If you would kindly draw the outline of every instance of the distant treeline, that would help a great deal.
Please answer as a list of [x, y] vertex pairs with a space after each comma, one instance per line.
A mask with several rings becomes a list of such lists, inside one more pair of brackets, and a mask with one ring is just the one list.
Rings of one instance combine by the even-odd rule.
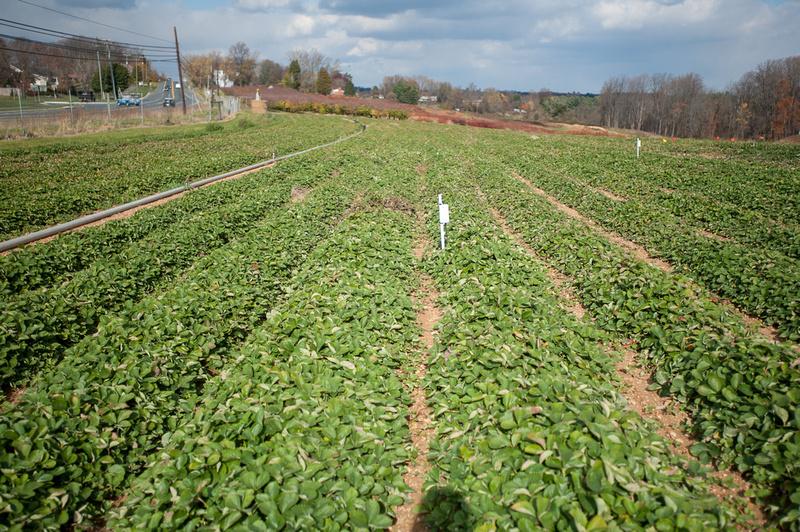
[[602, 122], [604, 126], [643, 130], [663, 135], [687, 137], [729, 137], [778, 139], [800, 133], [800, 55], [782, 59], [766, 61], [747, 73], [725, 91], [712, 91], [705, 88], [703, 80], [698, 74], [675, 75], [665, 74], [613, 77], [603, 85], [599, 101]]

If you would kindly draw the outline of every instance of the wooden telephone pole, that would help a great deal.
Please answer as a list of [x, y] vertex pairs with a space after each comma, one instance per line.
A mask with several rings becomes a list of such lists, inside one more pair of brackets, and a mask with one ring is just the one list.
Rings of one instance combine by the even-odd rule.
[[181, 91], [182, 99], [182, 104], [183, 114], [186, 115], [186, 108], [185, 87], [182, 72], [180, 55], [178, 38], [177, 34], [177, 30], [175, 26], [173, 26], [175, 41], [176, 56], [177, 58], [178, 74]]

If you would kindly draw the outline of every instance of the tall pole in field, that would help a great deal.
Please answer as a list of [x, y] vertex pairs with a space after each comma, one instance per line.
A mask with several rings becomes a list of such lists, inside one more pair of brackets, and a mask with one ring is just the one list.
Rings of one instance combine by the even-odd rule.
[[177, 30], [175, 26], [173, 26], [175, 42], [176, 57], [177, 59], [178, 73], [179, 81], [181, 89], [183, 114], [186, 115], [186, 110], [185, 87], [182, 72], [178, 38], [177, 34]]
[[99, 51], [97, 51], [97, 56], [98, 76], [99, 84], [101, 92], [101, 98], [105, 100], [105, 95], [103, 87], [102, 74], [101, 64], [100, 62], [99, 55]]
[[110, 49], [107, 42], [106, 45], [110, 70], [111, 76], [113, 93], [115, 101], [118, 97], [115, 81], [115, 78], [113, 68], [113, 63], [111, 62]]
[[70, 117], [70, 121], [74, 126], [74, 118], [72, 102], [71, 95], [71, 87], [72, 86], [68, 87], [69, 103]]
[[24, 127], [23, 115], [22, 104], [22, 92], [24, 85], [24, 80], [20, 74], [20, 88], [18, 91], [19, 115], [21, 129], [24, 135], [25, 132]]

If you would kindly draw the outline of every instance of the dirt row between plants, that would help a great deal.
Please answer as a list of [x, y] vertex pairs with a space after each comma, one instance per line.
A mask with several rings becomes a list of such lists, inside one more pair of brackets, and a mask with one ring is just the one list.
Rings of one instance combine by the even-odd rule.
[[[427, 402], [423, 384], [427, 371], [427, 358], [434, 344], [434, 330], [442, 315], [441, 311], [436, 305], [438, 294], [431, 279], [425, 273], [420, 273], [420, 282], [415, 300], [419, 307], [417, 313], [417, 322], [421, 332], [421, 349], [413, 371], [416, 382], [411, 394], [412, 400], [408, 421], [412, 443], [417, 453], [415, 460], [409, 464], [403, 480], [412, 490], [408, 501], [396, 510], [397, 520], [390, 530], [398, 532], [421, 531], [428, 529], [419, 510], [424, 498], [423, 484], [430, 469], [430, 465], [427, 458], [431, 441], [434, 435], [432, 424], [432, 414]], [[420, 230], [421, 236], [416, 245], [413, 252], [417, 261], [422, 261], [426, 250], [430, 248], [430, 241], [424, 236], [424, 232]]]
[[[559, 211], [582, 223], [611, 242], [629, 251], [637, 259], [642, 261], [667, 273], [673, 273], [674, 269], [672, 265], [664, 260], [653, 257], [640, 245], [604, 228], [599, 224], [583, 215], [536, 186], [526, 178], [514, 172], [513, 176], [533, 192], [544, 199]], [[773, 343], [783, 343], [775, 327], [768, 325], [758, 318], [747, 313], [737, 307], [729, 301], [720, 298], [694, 282], [684, 279], [692, 288], [704, 292], [709, 292], [710, 299], [741, 319], [747, 326], [756, 331]], [[800, 346], [793, 345], [794, 350], [800, 350]]]
[[595, 192], [604, 196], [607, 198], [617, 202], [626, 202], [628, 198], [625, 198], [605, 189], [589, 185], [585, 185], [591, 189]]
[[[625, 345], [600, 345], [601, 349], [611, 357], [618, 360], [616, 366], [617, 374], [624, 385], [619, 391], [626, 400], [629, 408], [638, 413], [641, 418], [655, 421], [657, 433], [666, 440], [672, 449], [683, 458], [688, 460], [693, 459], [689, 451], [691, 446], [698, 441], [684, 430], [689, 424], [689, 416], [681, 410], [678, 404], [670, 398], [662, 397], [656, 392], [648, 389], [650, 382], [650, 374], [637, 363], [637, 353], [629, 347], [635, 342], [628, 341]], [[573, 291], [571, 285], [571, 280], [540, 257], [507, 222], [500, 212], [486, 202], [485, 196], [479, 191], [479, 195], [504, 233], [529, 255], [546, 268], [548, 277], [558, 292], [561, 306], [580, 320], [593, 321]], [[717, 469], [710, 474], [721, 482], [711, 486], [710, 491], [721, 500], [729, 502], [746, 501], [747, 510], [754, 516], [753, 522], [748, 524], [759, 530], [766, 523], [763, 510], [745, 494], [751, 485], [737, 472], [729, 469]], [[733, 488], [722, 485], [723, 482], [734, 484]]]
[[702, 228], [696, 230], [699, 235], [710, 239], [715, 240], [722, 242], [731, 242], [733, 239], [725, 236], [719, 235]]

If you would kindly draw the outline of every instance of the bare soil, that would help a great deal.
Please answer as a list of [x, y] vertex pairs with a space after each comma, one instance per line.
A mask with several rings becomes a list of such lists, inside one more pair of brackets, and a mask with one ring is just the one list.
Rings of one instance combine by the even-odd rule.
[[[649, 373], [636, 363], [637, 354], [629, 347], [636, 342], [631, 341], [626, 345], [615, 348], [607, 347], [607, 351], [617, 351], [622, 355], [617, 364], [617, 371], [624, 385], [621, 389], [621, 393], [626, 399], [630, 408], [635, 411], [643, 418], [655, 421], [657, 433], [665, 439], [675, 453], [687, 459], [693, 459], [689, 449], [697, 441], [686, 430], [690, 423], [689, 417], [676, 402], [669, 398], [660, 396], [657, 392], [648, 389], [650, 378]], [[743, 501], [752, 518], [748, 518], [747, 529], [763, 529], [766, 521], [762, 508], [746, 495], [751, 485], [737, 471], [720, 468], [710, 473], [719, 483], [711, 485], [710, 491], [721, 500], [730, 502], [734, 506]]]
[[290, 195], [290, 201], [293, 203], [298, 203], [303, 201], [309, 193], [310, 193], [311, 189], [303, 187], [292, 187]]
[[707, 230], [701, 228], [697, 230], [698, 234], [707, 238], [715, 240], [722, 242], [729, 242], [733, 240], [731, 238], [716, 234]]
[[11, 404], [16, 404], [24, 393], [26, 389], [23, 385], [19, 387], [9, 389], [6, 393], [6, 401]]
[[627, 201], [627, 199], [603, 188], [595, 187], [591, 187], [594, 191], [614, 201], [623, 202]]
[[[434, 329], [441, 317], [441, 312], [436, 305], [438, 295], [433, 286], [432, 280], [423, 273], [415, 299], [419, 305], [417, 321], [421, 331], [420, 339], [423, 349], [419, 351], [420, 356], [413, 369], [417, 382], [411, 393], [412, 399], [408, 420], [412, 443], [417, 453], [415, 460], [409, 465], [403, 479], [412, 490], [408, 501], [396, 510], [397, 520], [390, 530], [397, 531], [426, 531], [427, 527], [418, 509], [424, 498], [423, 485], [430, 468], [427, 458], [430, 442], [434, 433], [431, 423], [432, 415], [426, 400], [425, 391], [422, 385], [427, 371], [427, 357], [434, 344]], [[414, 256], [420, 261], [431, 243], [423, 236], [414, 248]]]

